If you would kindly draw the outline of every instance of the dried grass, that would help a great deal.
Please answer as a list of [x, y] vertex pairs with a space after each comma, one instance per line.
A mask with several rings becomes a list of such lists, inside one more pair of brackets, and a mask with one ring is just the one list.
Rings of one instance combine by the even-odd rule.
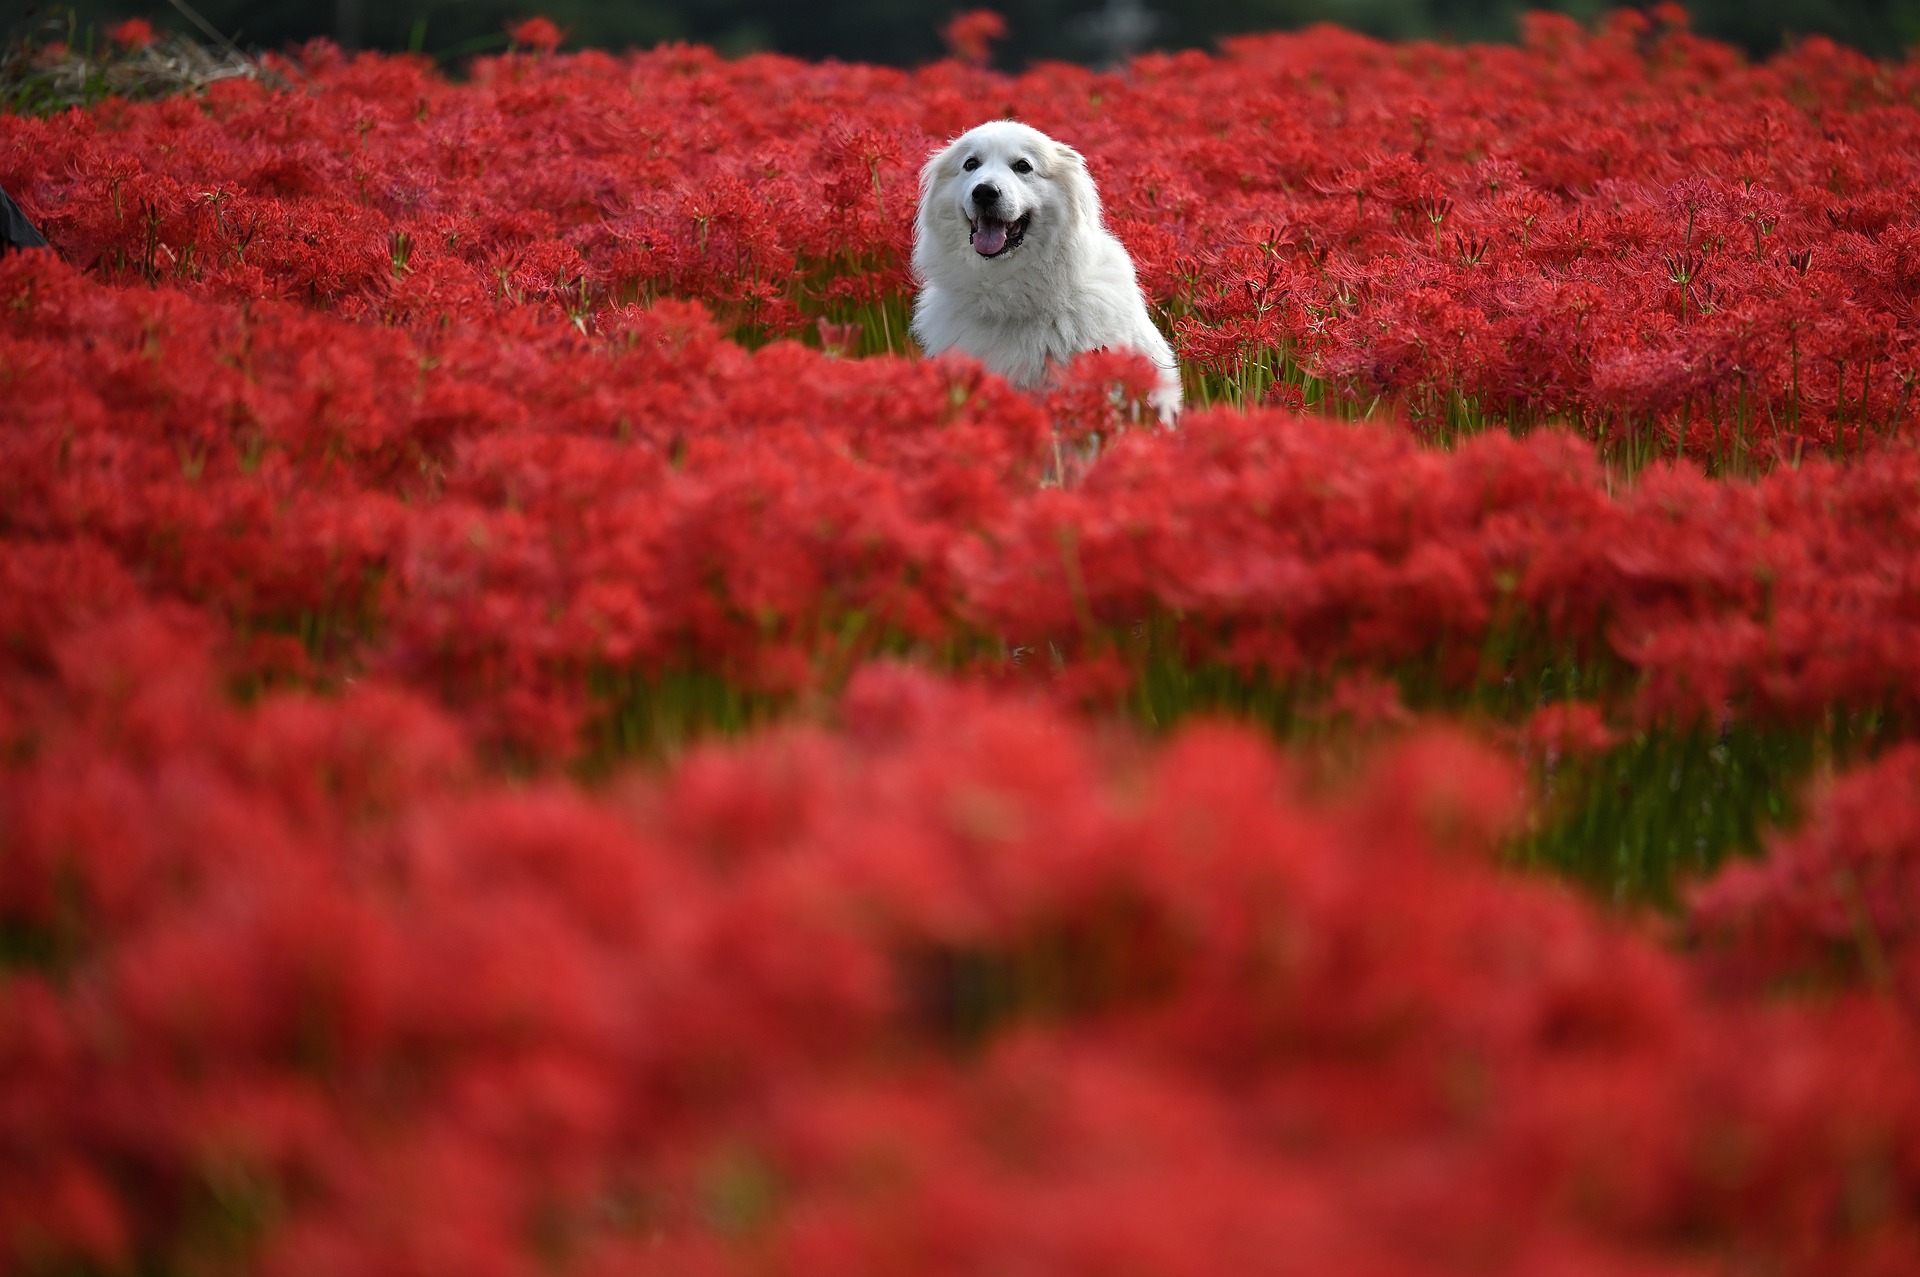
[[81, 36], [70, 17], [42, 21], [8, 37], [0, 53], [0, 108], [26, 114], [49, 114], [77, 106], [85, 107], [110, 96], [142, 101], [198, 92], [219, 81], [240, 78], [255, 79], [280, 87], [284, 78], [260, 60], [232, 46], [214, 47], [183, 35], [169, 33], [139, 48], [120, 47], [88, 30]]

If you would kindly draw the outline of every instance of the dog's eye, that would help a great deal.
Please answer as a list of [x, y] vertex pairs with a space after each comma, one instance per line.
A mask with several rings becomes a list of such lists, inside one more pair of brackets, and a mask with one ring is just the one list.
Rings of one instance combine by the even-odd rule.
[[963, 171], [971, 172], [977, 169], [980, 165], [981, 161], [977, 158], [969, 157], [962, 165]]
[[1024, 159], [1020, 159], [1015, 161], [1011, 167], [1016, 173], [1023, 174], [1028, 174], [1032, 172], [1032, 166], [1030, 162]]

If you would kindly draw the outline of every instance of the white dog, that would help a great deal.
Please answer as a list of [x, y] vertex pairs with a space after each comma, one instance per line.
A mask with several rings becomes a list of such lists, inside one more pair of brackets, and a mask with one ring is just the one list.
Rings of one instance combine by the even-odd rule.
[[1019, 387], [1043, 383], [1050, 365], [1099, 348], [1128, 348], [1145, 354], [1161, 371], [1150, 401], [1164, 422], [1172, 422], [1182, 401], [1179, 371], [1170, 346], [1151, 320], [1127, 249], [1104, 227], [1097, 192], [1081, 154], [1026, 125], [1002, 120], [978, 125], [932, 156], [922, 170], [912, 263], [920, 289], [915, 300], [912, 334], [929, 356], [958, 348]]

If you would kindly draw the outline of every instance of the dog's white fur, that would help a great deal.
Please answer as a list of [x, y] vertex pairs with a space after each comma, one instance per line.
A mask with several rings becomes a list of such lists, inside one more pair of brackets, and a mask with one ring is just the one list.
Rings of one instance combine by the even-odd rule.
[[[1104, 225], [1097, 191], [1081, 154], [1028, 125], [1000, 119], [973, 128], [933, 155], [922, 170], [912, 263], [918, 284], [911, 331], [929, 356], [956, 349], [972, 356], [1016, 386], [1033, 387], [1044, 382], [1051, 364], [1065, 363], [1078, 353], [1104, 348], [1128, 348], [1145, 354], [1160, 370], [1150, 402], [1164, 422], [1172, 422], [1181, 404], [1180, 374], [1170, 346], [1150, 318], [1129, 254]], [[1026, 226], [1023, 235], [994, 256], [983, 256], [973, 245], [976, 222], [984, 216], [989, 230], [981, 245], [1001, 243], [995, 223]], [[975, 192], [984, 185], [997, 195], [984, 205]]]

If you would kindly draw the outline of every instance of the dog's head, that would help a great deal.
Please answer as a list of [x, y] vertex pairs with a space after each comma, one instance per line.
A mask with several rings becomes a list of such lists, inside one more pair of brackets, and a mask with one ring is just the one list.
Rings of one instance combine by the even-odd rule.
[[1045, 254], [1065, 240], [1099, 226], [1097, 195], [1081, 154], [1026, 125], [1001, 119], [977, 126], [932, 156], [922, 170], [914, 262], [926, 274], [937, 261], [977, 269], [991, 269], [1021, 255]]

